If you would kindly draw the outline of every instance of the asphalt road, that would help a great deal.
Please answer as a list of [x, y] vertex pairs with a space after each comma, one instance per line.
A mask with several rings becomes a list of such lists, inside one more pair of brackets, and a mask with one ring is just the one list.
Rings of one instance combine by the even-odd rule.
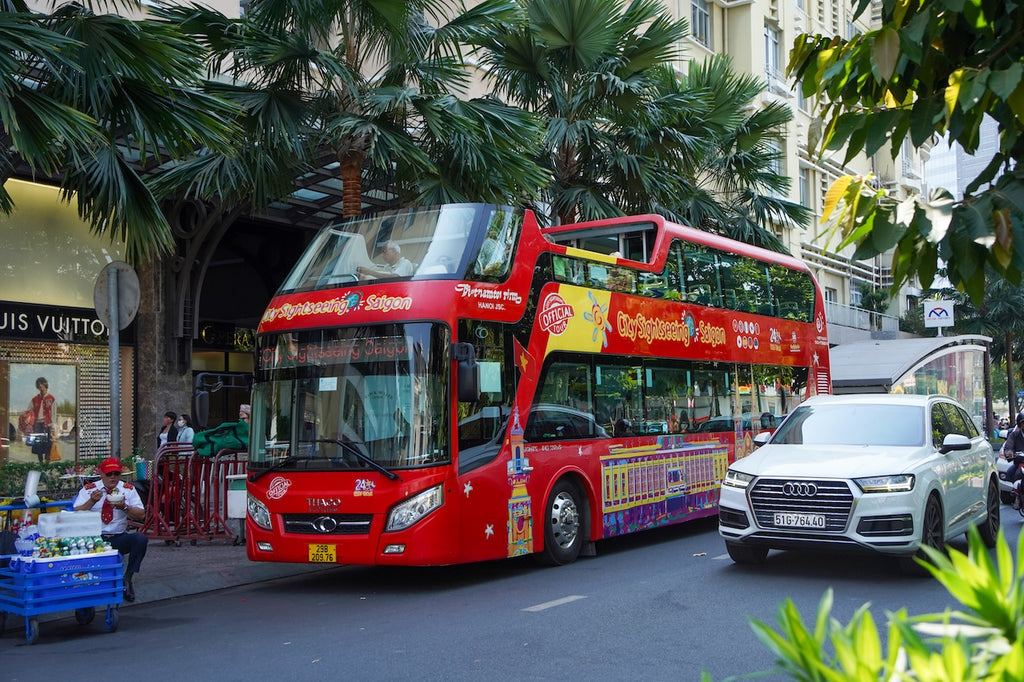
[[[938, 612], [954, 604], [943, 588], [931, 579], [904, 577], [893, 561], [880, 558], [773, 552], [764, 566], [744, 569], [731, 563], [712, 522], [701, 522], [598, 544], [598, 556], [557, 568], [542, 568], [526, 559], [444, 568], [387, 570], [353, 567], [123, 609], [117, 632], [107, 634], [99, 621], [83, 629], [70, 618], [42, 625], [39, 643], [29, 647], [19, 632], [9, 631], [0, 642], [0, 680], [42, 680], [104, 677], [119, 680], [488, 680], [698, 680], [705, 670], [718, 682], [731, 676], [771, 669], [772, 659], [750, 629], [751, 618], [773, 623], [780, 603], [792, 598], [810, 626], [823, 591], [831, 587], [835, 594], [834, 616], [845, 622], [866, 601], [882, 631], [886, 612], [906, 607], [911, 614]], [[1004, 506], [1004, 529], [1014, 547], [1022, 524], [1017, 513]], [[953, 544], [965, 551], [966, 543], [958, 538]]]

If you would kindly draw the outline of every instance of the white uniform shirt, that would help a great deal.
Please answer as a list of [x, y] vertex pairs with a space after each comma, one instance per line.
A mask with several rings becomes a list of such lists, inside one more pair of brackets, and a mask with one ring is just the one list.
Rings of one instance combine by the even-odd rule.
[[[114, 508], [112, 522], [102, 525], [102, 534], [117, 534], [124, 533], [127, 529], [128, 516], [125, 510]], [[138, 492], [130, 482], [118, 481], [115, 488], [124, 495], [126, 506], [143, 508], [144, 505]], [[84, 504], [90, 498], [92, 491], [98, 488], [105, 489], [100, 482], [89, 482], [80, 490], [73, 503], [73, 508]], [[105, 498], [100, 498], [89, 510], [76, 513], [100, 513], [102, 509]]]

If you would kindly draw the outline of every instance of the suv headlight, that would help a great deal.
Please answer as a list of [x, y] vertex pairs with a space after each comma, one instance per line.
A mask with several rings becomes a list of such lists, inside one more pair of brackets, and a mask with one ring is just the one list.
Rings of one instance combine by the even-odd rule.
[[754, 476], [730, 469], [726, 473], [723, 484], [729, 486], [744, 489], [748, 487], [755, 477]]
[[443, 496], [442, 485], [438, 485], [406, 500], [393, 507], [388, 516], [385, 532], [391, 532], [403, 530], [413, 525], [443, 504]]
[[900, 474], [902, 475], [879, 476], [854, 479], [854, 481], [864, 493], [879, 493], [908, 492], [913, 490], [915, 482], [915, 476], [910, 474]]
[[248, 514], [252, 519], [256, 525], [266, 530], [272, 530], [271, 516], [268, 509], [263, 503], [250, 494], [247, 494], [247, 510]]

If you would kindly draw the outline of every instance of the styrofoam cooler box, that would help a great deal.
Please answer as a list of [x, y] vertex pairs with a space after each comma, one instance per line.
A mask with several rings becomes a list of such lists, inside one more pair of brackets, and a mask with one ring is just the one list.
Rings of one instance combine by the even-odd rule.
[[247, 498], [246, 483], [247, 474], [235, 474], [225, 476], [228, 482], [227, 501], [227, 517], [231, 519], [244, 519], [246, 516]]
[[61, 511], [40, 514], [37, 521], [37, 530], [40, 536], [47, 537], [64, 538], [100, 535], [102, 528], [101, 515], [96, 512], [77, 512]]

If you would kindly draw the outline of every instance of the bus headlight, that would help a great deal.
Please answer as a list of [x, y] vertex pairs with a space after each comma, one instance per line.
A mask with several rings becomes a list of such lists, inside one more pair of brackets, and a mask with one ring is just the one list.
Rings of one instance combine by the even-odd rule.
[[385, 532], [391, 532], [403, 530], [413, 525], [443, 504], [443, 497], [442, 484], [416, 495], [393, 507], [389, 514]]
[[250, 494], [247, 494], [247, 511], [249, 516], [254, 522], [258, 526], [266, 530], [272, 530], [271, 517], [269, 511], [263, 503]]

